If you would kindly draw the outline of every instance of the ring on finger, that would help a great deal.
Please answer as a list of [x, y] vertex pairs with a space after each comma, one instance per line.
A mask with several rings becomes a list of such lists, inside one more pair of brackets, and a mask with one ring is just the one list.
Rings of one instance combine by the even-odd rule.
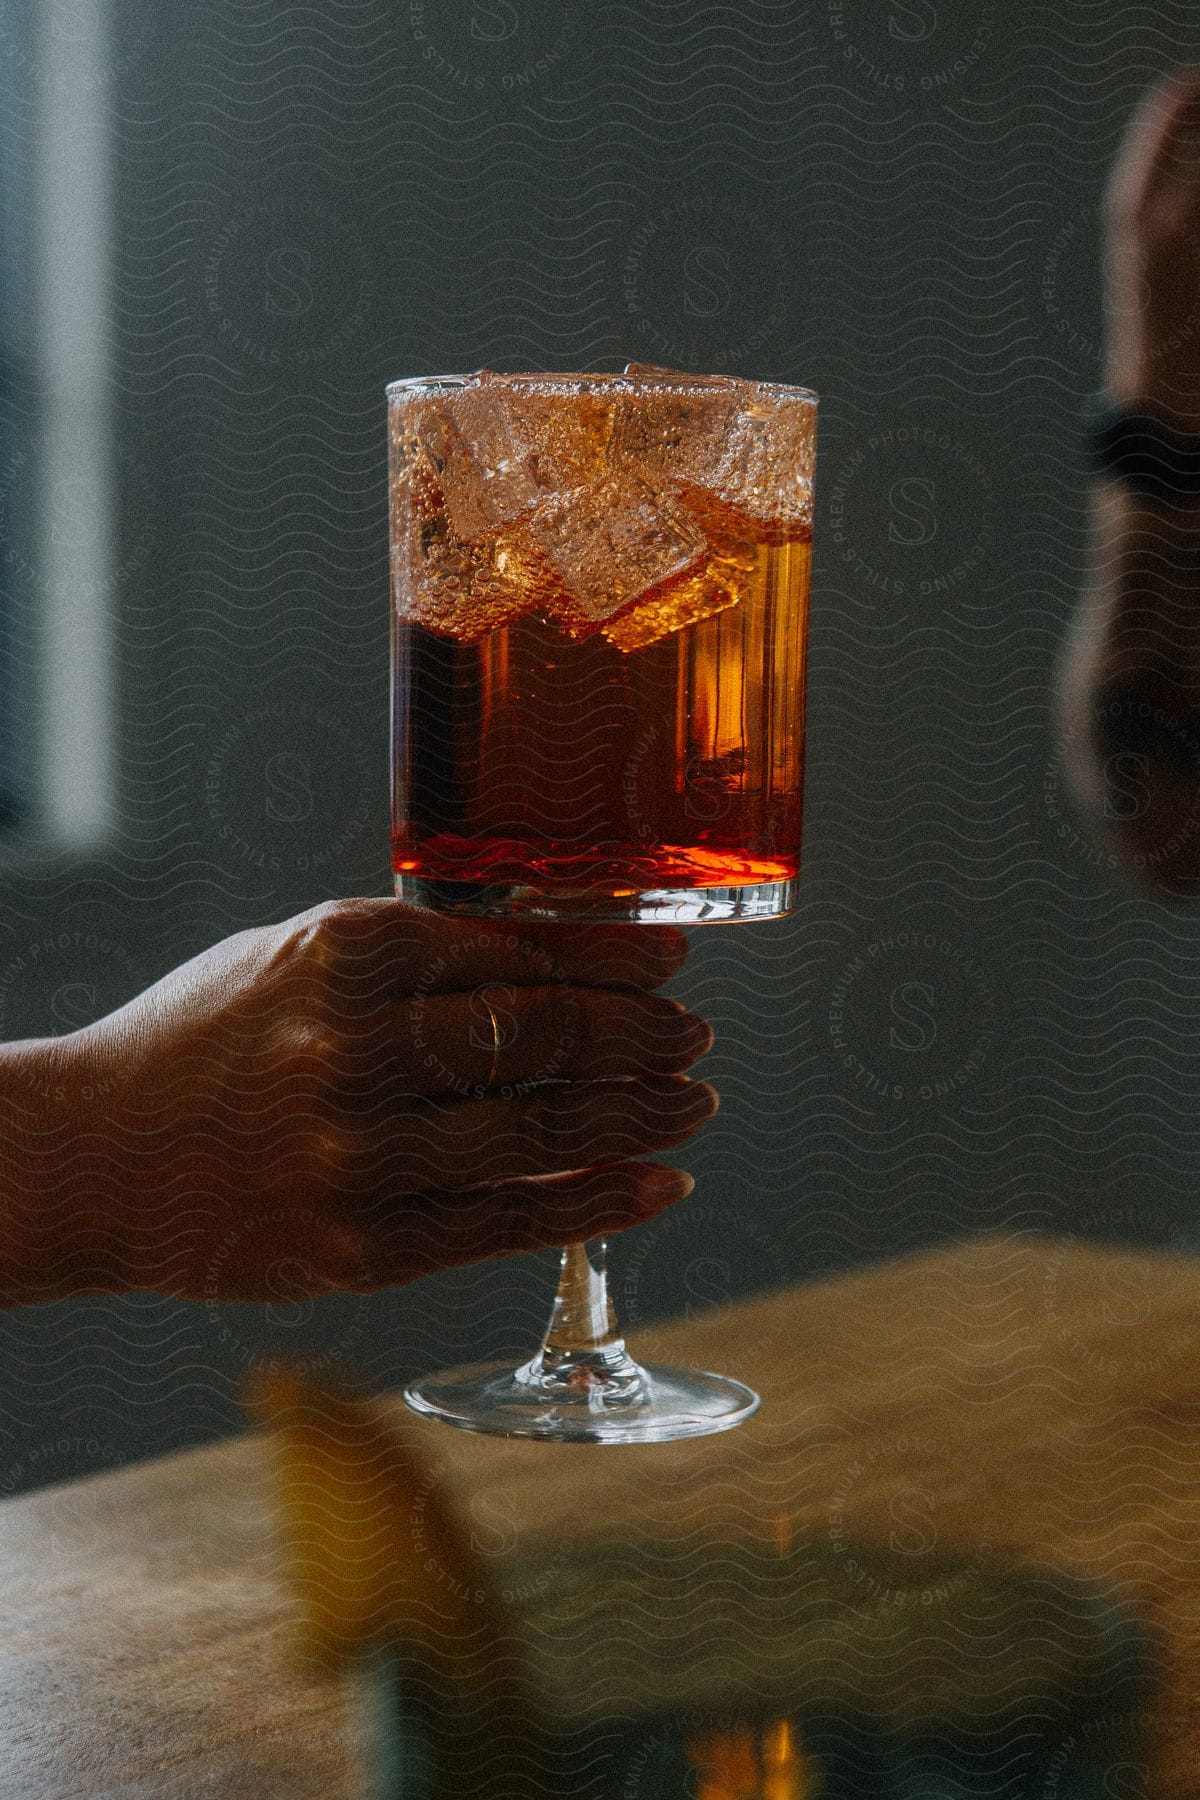
[[491, 1063], [485, 1086], [491, 1088], [496, 1085], [499, 1067], [499, 1061], [502, 1042], [502, 1034], [500, 1022], [497, 1013], [485, 991], [480, 990], [480, 997], [487, 1011], [492, 1031], [492, 1050]]

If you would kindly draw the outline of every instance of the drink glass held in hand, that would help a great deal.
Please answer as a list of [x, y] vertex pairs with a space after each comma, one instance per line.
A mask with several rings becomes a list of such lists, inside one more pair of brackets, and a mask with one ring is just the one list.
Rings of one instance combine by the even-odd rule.
[[[398, 896], [445, 913], [533, 920], [715, 922], [779, 918], [794, 904], [801, 831], [804, 690], [817, 397], [803, 388], [630, 365], [623, 374], [449, 375], [396, 382], [388, 389], [393, 643], [393, 869]], [[721, 1431], [752, 1412], [757, 1398], [740, 1384], [692, 1371], [642, 1369], [629, 1358], [611, 1317], [601, 1245], [569, 1247], [551, 1328], [537, 1358], [516, 1373], [479, 1367], [426, 1378], [409, 1391], [410, 1404], [472, 1429], [592, 1441], [642, 1441]]]

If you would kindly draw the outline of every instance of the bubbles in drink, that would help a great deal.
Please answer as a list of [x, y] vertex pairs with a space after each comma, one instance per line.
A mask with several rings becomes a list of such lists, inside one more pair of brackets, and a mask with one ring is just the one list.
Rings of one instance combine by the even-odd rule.
[[815, 449], [815, 416], [813, 407], [790, 400], [779, 401], [764, 395], [732, 410], [721, 454], [709, 480], [698, 483], [753, 524], [781, 529], [804, 527], [812, 521], [812, 484]]
[[644, 388], [633, 394], [614, 396], [610, 454], [615, 464], [644, 469], [674, 482], [687, 478], [704, 483], [716, 470], [736, 401], [730, 391], [702, 389], [693, 392], [656, 395], [657, 404], [648, 404]]
[[518, 444], [514, 442], [505, 413], [490, 403], [489, 397], [478, 389], [465, 389], [452, 404], [441, 400], [416, 403], [415, 436], [441, 488], [447, 519], [456, 534], [471, 542], [530, 511], [539, 496], [537, 485]]
[[796, 391], [724, 377], [683, 376], [648, 365], [630, 364], [625, 376], [510, 377], [483, 370], [455, 388], [413, 386], [392, 408], [393, 590], [398, 615], [463, 643], [528, 613], [543, 616], [575, 640], [600, 632], [628, 653], [736, 604], [755, 546], [806, 536], [811, 524], [815, 409]]
[[477, 391], [482, 403], [494, 405], [504, 414], [510, 438], [530, 478], [534, 503], [544, 496], [582, 487], [604, 476], [612, 415], [611, 407], [599, 397], [573, 382], [569, 405], [564, 405], [561, 382], [514, 382], [498, 376], [484, 376]]
[[391, 494], [393, 585], [398, 609], [442, 634], [466, 643], [522, 614], [530, 605], [530, 594], [517, 569], [506, 571], [494, 537], [464, 538], [453, 528], [438, 477], [418, 452], [404, 451], [399, 473], [394, 474]]
[[706, 541], [698, 525], [683, 508], [636, 476], [623, 474], [565, 493], [537, 508], [527, 524], [529, 533], [561, 578], [584, 621], [601, 624], [631, 601], [673, 576], [695, 567], [705, 552]]
[[813, 396], [760, 384], [633, 367], [623, 375], [478, 376], [395, 387], [391, 396], [395, 629], [393, 863], [398, 883], [435, 884], [438, 903], [485, 911], [493, 905], [609, 905], [648, 917], [772, 917], [785, 908], [798, 867], [802, 797], [804, 659], [810, 568]]

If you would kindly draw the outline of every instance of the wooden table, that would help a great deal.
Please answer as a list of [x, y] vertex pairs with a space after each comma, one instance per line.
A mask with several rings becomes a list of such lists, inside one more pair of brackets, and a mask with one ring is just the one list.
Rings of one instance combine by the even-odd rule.
[[[756, 1508], [793, 1519], [798, 1530], [919, 1531], [946, 1550], [1034, 1556], [1125, 1589], [1162, 1643], [1154, 1794], [1165, 1800], [1200, 1790], [1200, 1263], [1028, 1237], [984, 1240], [761, 1298], [639, 1336], [638, 1349], [746, 1378], [765, 1396], [761, 1412], [738, 1432], [685, 1445], [607, 1450], [497, 1442], [422, 1424], [438, 1473], [469, 1510], [482, 1548], [530, 1550], [636, 1526], [675, 1529]], [[5, 1605], [0, 1630], [0, 1800], [149, 1800], [150, 1796], [351, 1800], [343, 1719], [334, 1690], [298, 1675], [288, 1652], [289, 1611], [267, 1518], [262, 1443], [250, 1436], [0, 1505]]]

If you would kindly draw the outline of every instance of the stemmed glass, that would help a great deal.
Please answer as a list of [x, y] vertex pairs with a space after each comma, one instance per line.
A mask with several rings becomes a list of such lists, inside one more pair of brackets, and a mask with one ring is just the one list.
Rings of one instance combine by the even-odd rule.
[[[709, 923], [782, 918], [794, 904], [801, 830], [804, 689], [817, 399], [804, 388], [630, 365], [622, 374], [465, 374], [399, 381], [388, 387], [393, 629], [393, 867], [397, 895], [447, 914], [520, 920]], [[660, 1441], [727, 1430], [754, 1412], [759, 1398], [744, 1384], [713, 1373], [636, 1363], [621, 1338], [609, 1293], [603, 1240], [566, 1246], [551, 1320], [538, 1353], [520, 1368], [488, 1363], [427, 1375], [405, 1391], [413, 1409], [475, 1432], [603, 1443]]]

